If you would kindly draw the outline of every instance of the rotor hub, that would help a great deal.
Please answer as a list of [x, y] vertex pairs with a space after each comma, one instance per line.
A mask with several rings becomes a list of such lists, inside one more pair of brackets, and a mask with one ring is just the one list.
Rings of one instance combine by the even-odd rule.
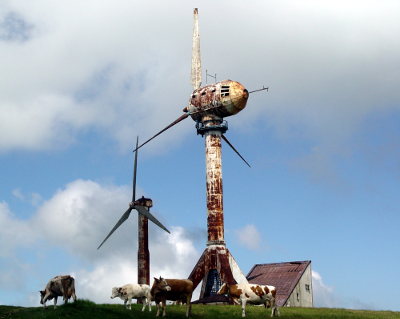
[[218, 131], [222, 133], [220, 134], [224, 134], [228, 129], [228, 125], [227, 121], [220, 118], [212, 118], [206, 117], [208, 118], [205, 118], [201, 121], [196, 122], [196, 127], [198, 136], [199, 135], [204, 136], [205, 133], [211, 131]]
[[152, 199], [148, 198], [146, 198], [143, 196], [137, 200], [133, 202], [133, 204], [139, 206], [143, 206], [147, 208], [151, 208], [153, 205]]

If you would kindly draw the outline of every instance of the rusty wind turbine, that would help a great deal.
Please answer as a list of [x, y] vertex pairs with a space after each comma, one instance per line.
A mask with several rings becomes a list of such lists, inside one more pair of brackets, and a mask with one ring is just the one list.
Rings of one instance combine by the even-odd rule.
[[[148, 220], [150, 220], [162, 229], [169, 233], [170, 233], [168, 229], [150, 213], [150, 209], [153, 205], [152, 200], [143, 196], [136, 200], [136, 187], [137, 165], [138, 152], [136, 150], [134, 158], [133, 179], [132, 202], [130, 202], [129, 207], [121, 217], [106, 237], [98, 247], [98, 250], [120, 225], [127, 220], [132, 210], [136, 210], [138, 214], [138, 283], [150, 285], [150, 277], [149, 262], [150, 256], [148, 246]], [[137, 137], [136, 148], [138, 148], [138, 139]]]
[[202, 79], [200, 49], [200, 41], [198, 23], [198, 9], [196, 7], [194, 14], [191, 79], [193, 90], [188, 105], [183, 110], [184, 114], [135, 149], [135, 151], [168, 129], [190, 116], [196, 123], [197, 134], [205, 137], [206, 171], [207, 219], [208, 236], [207, 247], [189, 276], [194, 284], [194, 289], [203, 280], [200, 299], [206, 298], [216, 293], [223, 282], [231, 284], [246, 281], [245, 277], [227, 248], [224, 238], [224, 225], [223, 202], [221, 147], [221, 138], [225, 141], [244, 162], [250, 167], [248, 163], [233, 146], [224, 135], [228, 128], [227, 123], [223, 118], [234, 115], [245, 108], [250, 93], [269, 89], [263, 87], [262, 89], [250, 92], [240, 83], [232, 80], [226, 80], [201, 87]]

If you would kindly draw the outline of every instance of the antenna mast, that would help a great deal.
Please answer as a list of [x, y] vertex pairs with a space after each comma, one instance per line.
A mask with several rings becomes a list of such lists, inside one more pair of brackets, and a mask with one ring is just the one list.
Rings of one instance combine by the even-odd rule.
[[207, 83], [208, 77], [210, 77], [214, 79], [215, 83], [217, 82], [217, 76], [216, 72], [215, 75], [213, 75], [209, 74], [207, 68], [206, 70], [206, 85]]

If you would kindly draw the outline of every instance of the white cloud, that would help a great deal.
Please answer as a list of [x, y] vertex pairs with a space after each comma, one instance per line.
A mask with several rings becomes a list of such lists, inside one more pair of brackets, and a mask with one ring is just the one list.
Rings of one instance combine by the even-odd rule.
[[[113, 286], [137, 282], [137, 269], [136, 265], [137, 251], [137, 215], [134, 210], [130, 217], [108, 240], [100, 250], [96, 249], [125, 210], [130, 197], [130, 188], [110, 185], [104, 186], [91, 181], [77, 180], [57, 191], [55, 195], [38, 207], [37, 213], [29, 220], [19, 220], [12, 215], [6, 203], [0, 203], [0, 222], [4, 230], [0, 234], [0, 258], [6, 262], [6, 270], [0, 276], [1, 286], [12, 290], [24, 291], [28, 275], [21, 274], [35, 273], [39, 284], [38, 289], [45, 284], [48, 279], [54, 275], [68, 272], [76, 277], [77, 293], [79, 298], [87, 298], [97, 302], [110, 302], [109, 295]], [[182, 228], [169, 225], [170, 235], [156, 227], [149, 226], [149, 242], [151, 266], [151, 276], [159, 276], [186, 279], [200, 254], [195, 248], [190, 234]], [[41, 262], [34, 263], [20, 253], [20, 249], [25, 247], [30, 249]], [[55, 248], [61, 260], [69, 261], [64, 264], [47, 262]], [[35, 306], [38, 300], [29, 296], [29, 292], [25, 290], [26, 300], [31, 300]], [[17, 304], [21, 299], [12, 302]]]
[[26, 199], [25, 198], [23, 194], [19, 188], [12, 190], [12, 195], [18, 199], [22, 200]]
[[[30, 29], [23, 43], [0, 41], [0, 61], [2, 68], [0, 116], [0, 150], [26, 149], [37, 150], [66, 147], [72, 143], [80, 132], [91, 129], [114, 138], [124, 150], [130, 148], [132, 143], [130, 136], [140, 135], [148, 136], [180, 115], [180, 111], [187, 101], [190, 90], [189, 81], [192, 14], [193, 3], [168, 2], [156, 1], [157, 5], [140, 5], [135, 1], [120, 1], [117, 7], [112, 1], [95, 1], [56, 3], [46, 0], [38, 0], [33, 4], [21, 1], [6, 2], [3, 6], [4, 18], [12, 14]], [[361, 9], [358, 1], [333, 3], [321, 5], [316, 1], [308, 0], [297, 6], [291, 1], [258, 2], [251, 6], [240, 4], [226, 6], [226, 2], [205, 1], [200, 9], [200, 29], [204, 64], [221, 78], [237, 79], [252, 89], [265, 84], [272, 88], [267, 96], [252, 96], [246, 109], [241, 115], [230, 119], [238, 130], [262, 115], [281, 137], [300, 134], [319, 143], [342, 143], [358, 128], [364, 117], [372, 112], [398, 108], [399, 93], [395, 85], [400, 79], [397, 71], [400, 46], [394, 39], [400, 23], [396, 14], [400, 5], [393, 1], [386, 1], [379, 5], [372, 1], [363, 2]], [[222, 12], [241, 27], [228, 34], [216, 25], [215, 13]], [[176, 127], [154, 144], [159, 148], [164, 140], [182, 138], [182, 131], [189, 131], [189, 124]], [[240, 43], [227, 57], [225, 48], [239, 39]], [[175, 15], [164, 15], [173, 9]]]
[[33, 206], [37, 206], [42, 201], [42, 197], [40, 194], [36, 193], [25, 194], [21, 191], [22, 190], [18, 188], [13, 190], [12, 191], [12, 195], [16, 198], [24, 202], [28, 200]]
[[5, 258], [13, 256], [13, 250], [17, 247], [25, 247], [30, 245], [35, 240], [36, 236], [28, 222], [24, 220], [20, 220], [12, 214], [8, 206], [5, 202], [0, 202], [0, 224], [2, 228], [0, 235], [0, 258]]
[[246, 225], [242, 228], [235, 231], [239, 244], [243, 245], [245, 247], [251, 250], [257, 250], [261, 248], [261, 236], [255, 225], [251, 224], [247, 225]]
[[320, 274], [316, 271], [312, 271], [312, 282], [313, 290], [314, 306], [317, 307], [340, 308], [356, 309], [360, 309], [371, 310], [376, 308], [374, 304], [365, 302], [358, 299], [354, 297], [350, 297], [346, 295], [341, 295], [335, 291], [334, 287], [329, 286], [324, 283], [322, 278]]
[[38, 206], [41, 202], [42, 200], [42, 196], [40, 194], [36, 193], [31, 193], [30, 203], [34, 206]]
[[4, 202], [0, 202], [0, 223], [1, 227], [0, 238], [0, 264], [2, 265], [2, 269], [0, 273], [0, 286], [3, 289], [21, 289], [24, 285], [24, 278], [23, 274], [27, 273], [30, 269], [29, 263], [18, 255], [17, 250], [31, 247], [37, 237], [30, 227], [28, 222], [15, 217], [9, 209], [7, 204]]
[[312, 271], [312, 282], [314, 302], [314, 306], [317, 307], [337, 307], [338, 305], [338, 301], [336, 297], [334, 295], [334, 291], [333, 287], [330, 287], [326, 285], [323, 281], [321, 276], [318, 272], [314, 271]]
[[[99, 253], [96, 249], [98, 245], [114, 225], [128, 206], [130, 196], [128, 187], [102, 186], [92, 181], [76, 180], [57, 192], [52, 198], [45, 202], [38, 208], [38, 212], [33, 220], [36, 229], [40, 229], [46, 239], [57, 245], [63, 246], [69, 251], [86, 259], [99, 258]], [[127, 239], [120, 235], [122, 233], [126, 235], [127, 224], [131, 224], [134, 214], [132, 214], [130, 219], [119, 230], [120, 234], [116, 238]]]
[[137, 276], [135, 271], [137, 263], [133, 259], [129, 261], [129, 258], [114, 257], [109, 261], [104, 260], [96, 264], [93, 270], [82, 269], [70, 274], [76, 279], [76, 291], [78, 298], [91, 300], [100, 303], [120, 303], [121, 301], [117, 299], [110, 299], [112, 287], [121, 286], [125, 284], [137, 282]]
[[[99, 303], [110, 303], [111, 287], [119, 286], [129, 283], [137, 283], [137, 277], [136, 246], [130, 241], [127, 245], [130, 252], [126, 254], [118, 253], [111, 257], [104, 256], [96, 262], [92, 270], [83, 269], [75, 272], [77, 287], [81, 298], [89, 299]], [[151, 283], [154, 277], [161, 276], [165, 278], [187, 278], [198, 257], [198, 253], [194, 248], [192, 243], [185, 237], [185, 233], [183, 229], [179, 227], [173, 227], [171, 236], [162, 234], [161, 236], [152, 236], [153, 240], [150, 240], [150, 244]], [[117, 303], [121, 303], [118, 299], [113, 301]]]

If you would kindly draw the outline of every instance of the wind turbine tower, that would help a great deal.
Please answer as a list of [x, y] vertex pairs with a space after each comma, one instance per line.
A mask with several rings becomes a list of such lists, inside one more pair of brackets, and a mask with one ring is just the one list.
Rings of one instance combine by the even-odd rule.
[[[224, 135], [229, 128], [224, 118], [236, 114], [245, 108], [250, 92], [243, 85], [236, 81], [226, 80], [201, 87], [202, 79], [200, 49], [200, 40], [198, 24], [198, 11], [196, 7], [194, 14], [191, 79], [193, 90], [188, 105], [183, 110], [184, 114], [156, 134], [134, 150], [135, 151], [168, 129], [190, 116], [196, 123], [197, 134], [203, 136], [205, 141], [207, 217], [207, 246], [188, 278], [193, 281], [195, 289], [202, 280], [203, 282], [200, 299], [206, 298], [216, 293], [223, 282], [233, 284], [247, 281], [233, 257], [226, 246], [224, 234], [223, 188], [222, 173], [222, 157], [221, 140], [225, 141], [248, 166], [250, 166]], [[264, 87], [258, 91], [269, 89]]]

